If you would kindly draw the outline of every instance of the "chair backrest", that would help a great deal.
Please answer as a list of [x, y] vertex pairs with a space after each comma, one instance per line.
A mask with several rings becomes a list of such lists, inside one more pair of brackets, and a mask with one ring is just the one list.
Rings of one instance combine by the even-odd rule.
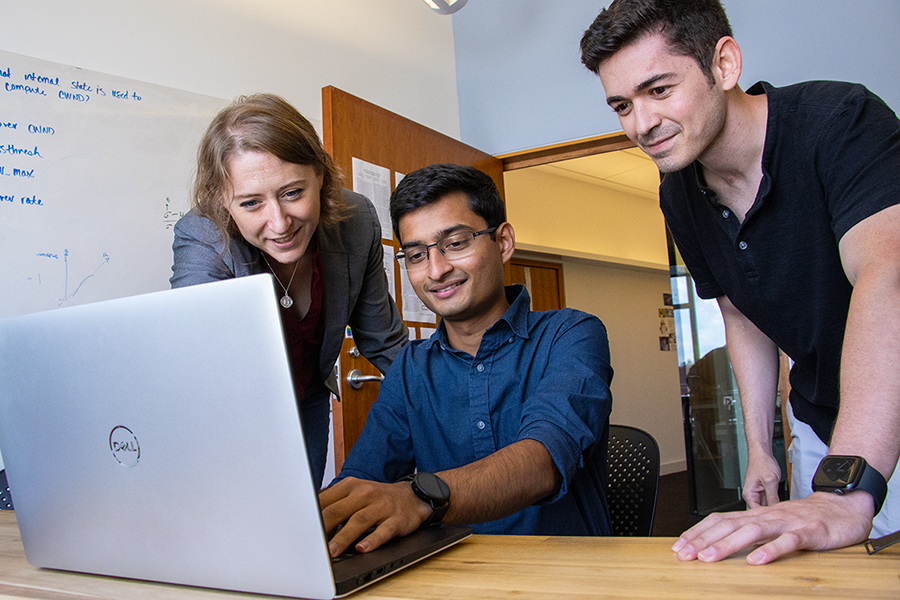
[[612, 522], [613, 535], [622, 536], [651, 536], [656, 504], [659, 481], [660, 459], [658, 446], [654, 438], [647, 432], [631, 426], [609, 425], [608, 490], [607, 495]]
[[13, 510], [12, 500], [10, 494], [5, 470], [0, 469], [0, 510]]

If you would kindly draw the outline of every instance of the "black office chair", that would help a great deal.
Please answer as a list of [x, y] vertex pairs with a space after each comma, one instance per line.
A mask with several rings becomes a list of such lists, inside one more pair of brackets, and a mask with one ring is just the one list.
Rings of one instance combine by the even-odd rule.
[[609, 425], [608, 481], [607, 497], [612, 520], [613, 536], [650, 536], [652, 531], [659, 483], [660, 457], [657, 443], [649, 433], [634, 427], [617, 425]]
[[0, 470], [0, 510], [13, 510], [13, 506], [5, 470]]

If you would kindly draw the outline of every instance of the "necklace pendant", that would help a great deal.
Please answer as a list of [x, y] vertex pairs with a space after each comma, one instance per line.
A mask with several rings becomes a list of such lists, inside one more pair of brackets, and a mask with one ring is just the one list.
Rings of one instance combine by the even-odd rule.
[[299, 265], [299, 259], [296, 263], [287, 287], [282, 283], [278, 276], [272, 268], [264, 254], [263, 253], [263, 258], [276, 280], [284, 291], [284, 296], [280, 298], [279, 302], [284, 309], [289, 309], [294, 303], [288, 292]]

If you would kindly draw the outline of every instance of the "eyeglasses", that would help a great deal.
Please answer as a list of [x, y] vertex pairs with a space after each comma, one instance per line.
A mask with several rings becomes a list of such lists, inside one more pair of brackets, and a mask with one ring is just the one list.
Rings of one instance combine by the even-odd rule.
[[498, 227], [492, 227], [478, 232], [465, 231], [446, 236], [434, 244], [411, 246], [402, 250], [394, 256], [404, 270], [411, 271], [417, 270], [425, 266], [429, 259], [429, 250], [435, 246], [447, 260], [452, 261], [469, 256], [475, 248], [473, 243], [476, 237], [485, 234], [492, 234]]

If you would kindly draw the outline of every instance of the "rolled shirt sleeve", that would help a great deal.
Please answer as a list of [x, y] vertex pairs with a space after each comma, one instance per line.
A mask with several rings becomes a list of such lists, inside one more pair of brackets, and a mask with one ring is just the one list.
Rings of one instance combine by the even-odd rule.
[[612, 400], [609, 386], [612, 376], [606, 330], [597, 317], [573, 310], [530, 312], [527, 290], [518, 285], [506, 289], [511, 305], [504, 317], [486, 332], [475, 357], [450, 347], [443, 326], [427, 340], [415, 340], [403, 349], [381, 385], [379, 397], [370, 410], [363, 433], [350, 452], [337, 479], [351, 476], [390, 483], [415, 470], [437, 472], [466, 466], [522, 439], [536, 439], [546, 447], [564, 480], [555, 495], [502, 519], [474, 526], [476, 533], [571, 535], [609, 535], [608, 510], [605, 497], [607, 429]]

